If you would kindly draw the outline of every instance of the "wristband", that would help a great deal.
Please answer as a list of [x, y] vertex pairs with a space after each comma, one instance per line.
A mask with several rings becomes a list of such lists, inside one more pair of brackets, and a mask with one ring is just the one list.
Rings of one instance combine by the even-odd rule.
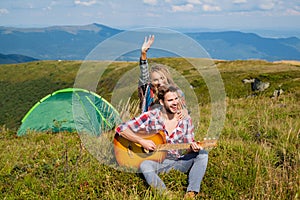
[[147, 64], [147, 60], [144, 60], [140, 59], [140, 64], [144, 65]]

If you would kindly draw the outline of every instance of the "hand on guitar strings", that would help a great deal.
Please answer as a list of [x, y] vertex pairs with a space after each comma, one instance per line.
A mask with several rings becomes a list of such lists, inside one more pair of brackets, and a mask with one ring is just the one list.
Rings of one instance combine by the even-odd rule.
[[156, 145], [152, 140], [142, 139], [141, 139], [139, 143], [141, 144], [139, 145], [142, 145], [144, 149], [151, 151], [154, 151], [156, 149]]

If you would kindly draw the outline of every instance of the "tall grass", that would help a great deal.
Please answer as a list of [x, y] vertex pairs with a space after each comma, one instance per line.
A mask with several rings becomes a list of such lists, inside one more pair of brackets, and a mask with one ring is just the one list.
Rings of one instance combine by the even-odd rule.
[[[205, 199], [297, 199], [299, 195], [300, 165], [299, 140], [300, 128], [299, 117], [289, 114], [295, 110], [296, 105], [293, 98], [285, 97], [280, 101], [275, 101], [263, 97], [241, 100], [228, 100], [228, 112], [224, 130], [220, 138], [218, 147], [210, 151], [208, 168], [202, 184], [201, 197]], [[187, 185], [187, 175], [176, 171], [161, 175], [170, 190], [171, 198], [159, 194], [147, 187], [141, 175], [133, 173], [119, 171], [112, 167], [102, 163], [93, 156], [82, 146], [80, 138], [76, 133], [69, 133], [47, 134], [33, 133], [21, 138], [16, 137], [15, 133], [3, 127], [1, 135], [1, 163], [0, 180], [1, 198], [6, 199], [85, 199], [89, 198], [94, 199], [182, 199]]]
[[[187, 175], [176, 171], [161, 175], [170, 191], [165, 194], [160, 194], [148, 187], [140, 174], [121, 171], [114, 167], [115, 162], [112, 148], [113, 132], [102, 135], [94, 149], [89, 148], [85, 140], [76, 133], [61, 132], [56, 134], [46, 133], [31, 133], [22, 137], [16, 137], [17, 123], [26, 110], [20, 110], [14, 109], [26, 103], [27, 109], [45, 95], [65, 86], [72, 86], [72, 76], [62, 79], [63, 75], [59, 77], [56, 67], [61, 72], [67, 69], [74, 74], [72, 63], [35, 62], [20, 66], [5, 65], [0, 67], [1, 72], [6, 72], [0, 75], [2, 105], [9, 106], [0, 110], [3, 115], [0, 119], [2, 126], [0, 130], [0, 199], [135, 199], [182, 199], [187, 187]], [[294, 200], [299, 199], [300, 191], [300, 154], [299, 150], [300, 125], [299, 88], [300, 68], [292, 65], [259, 61], [239, 61], [227, 62], [223, 61], [217, 63], [224, 81], [227, 97], [227, 105], [226, 120], [218, 142], [218, 146], [210, 151], [208, 167], [201, 186], [201, 192], [197, 199], [273, 199]], [[248, 85], [242, 85], [240, 80], [252, 76], [271, 82], [271, 88], [255, 97], [246, 98], [251, 92]], [[196, 131], [196, 138], [200, 140], [205, 136], [210, 122], [211, 108], [209, 103], [200, 101], [199, 106], [201, 114], [200, 121]], [[119, 109], [124, 120], [137, 115], [138, 102], [134, 99], [130, 102], [121, 102]], [[195, 83], [195, 91], [205, 92], [200, 79], [197, 83], [194, 73], [182, 67], [181, 71], [189, 76], [188, 80]], [[126, 69], [132, 67], [131, 63], [120, 63], [120, 67], [115, 69], [113, 64], [107, 73], [108, 78], [111, 73], [120, 74]], [[49, 68], [49, 73], [56, 77], [54, 81], [43, 83], [43, 77], [50, 74], [39, 75], [38, 70], [45, 70], [44, 65]], [[285, 91], [278, 99], [271, 99], [270, 94], [279, 84]], [[173, 66], [179, 60], [169, 59], [161, 59], [157, 61]], [[99, 85], [99, 94], [110, 90], [103, 85]], [[21, 78], [24, 68], [30, 68], [31, 72]], [[31, 96], [29, 90], [36, 91], [35, 95]], [[102, 81], [112, 84], [112, 79]], [[5, 103], [8, 99], [12, 101], [10, 105]], [[101, 138], [110, 141], [104, 144]], [[11, 98], [6, 98], [9, 93]], [[110, 156], [105, 155], [110, 152]]]
[[218, 148], [211, 153], [218, 153], [219, 158], [228, 158], [229, 160], [224, 159], [219, 160], [219, 164], [221, 176], [219, 177], [222, 184], [226, 183], [230, 186], [232, 194], [243, 199], [296, 199], [299, 194], [299, 163], [300, 154], [299, 151], [299, 141], [300, 127], [299, 118], [289, 114], [297, 111], [296, 103], [294, 99], [289, 97], [283, 98], [282, 101], [274, 101], [268, 98], [261, 97], [257, 98], [240, 100], [230, 100], [227, 113], [227, 120], [221, 137], [220, 142], [224, 144], [224, 149]]

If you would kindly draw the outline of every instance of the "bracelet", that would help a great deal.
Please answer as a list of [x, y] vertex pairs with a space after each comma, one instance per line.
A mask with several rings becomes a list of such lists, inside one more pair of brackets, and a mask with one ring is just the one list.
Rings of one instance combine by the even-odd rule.
[[147, 64], [147, 60], [144, 60], [140, 59], [140, 64], [144, 65]]

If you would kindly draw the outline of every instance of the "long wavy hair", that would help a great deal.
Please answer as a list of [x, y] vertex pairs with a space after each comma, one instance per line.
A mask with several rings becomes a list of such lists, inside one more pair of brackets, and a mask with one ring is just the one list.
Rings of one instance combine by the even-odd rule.
[[150, 77], [153, 72], [156, 72], [162, 75], [167, 79], [167, 83], [173, 85], [175, 85], [174, 80], [173, 80], [169, 71], [167, 67], [168, 66], [162, 65], [164, 64], [155, 63], [151, 65], [150, 72]]
[[[153, 72], [156, 72], [160, 74], [166, 78], [167, 82], [167, 84], [172, 85], [177, 88], [179, 87], [175, 84], [175, 83], [172, 77], [170, 72], [166, 66], [162, 64], [156, 63], [152, 64], [151, 63], [150, 73], [150, 77]], [[158, 103], [158, 88], [157, 88], [151, 84], [151, 87], [154, 94], [154, 99], [153, 104]]]

